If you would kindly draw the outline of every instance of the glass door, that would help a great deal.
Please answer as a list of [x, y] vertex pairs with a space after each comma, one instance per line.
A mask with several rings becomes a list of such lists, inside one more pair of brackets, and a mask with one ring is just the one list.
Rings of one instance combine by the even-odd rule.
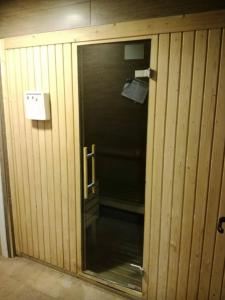
[[150, 40], [134, 41], [78, 46], [80, 119], [81, 127], [81, 151], [83, 179], [82, 201], [83, 255], [83, 271], [88, 274], [118, 285], [139, 291], [142, 291], [143, 261], [143, 243], [144, 221], [146, 148], [148, 95], [149, 78], [144, 75], [150, 64]]

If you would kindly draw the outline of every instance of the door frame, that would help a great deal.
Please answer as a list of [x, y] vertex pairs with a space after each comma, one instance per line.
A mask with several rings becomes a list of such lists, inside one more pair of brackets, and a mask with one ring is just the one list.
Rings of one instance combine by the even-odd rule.
[[[113, 39], [100, 40], [75, 43], [72, 44], [73, 72], [74, 108], [75, 147], [76, 181], [76, 215], [77, 237], [77, 275], [89, 281], [102, 285], [104, 285], [109, 288], [118, 291], [118, 293], [129, 294], [130, 296], [147, 299], [148, 289], [149, 267], [149, 248], [150, 237], [151, 193], [151, 172], [153, 145], [152, 141], [153, 131], [153, 122], [154, 108], [156, 84], [156, 75], [157, 59], [158, 35], [145, 35], [147, 36], [132, 37]], [[151, 40], [150, 55], [150, 68], [154, 72], [149, 81], [148, 111], [147, 130], [146, 153], [146, 174], [145, 178], [146, 182], [145, 189], [144, 229], [143, 261], [143, 267], [145, 271], [142, 283], [142, 292], [135, 291], [118, 285], [99, 278], [90, 276], [82, 271], [82, 254], [83, 250], [82, 241], [82, 207], [81, 203], [82, 199], [81, 188], [82, 190], [81, 171], [81, 157], [80, 153], [81, 149], [80, 136], [80, 120], [79, 97], [78, 72], [78, 52], [77, 50], [78, 46], [96, 44], [101, 44], [131, 41], [136, 41], [140, 40]]]
[[7, 257], [9, 257], [9, 252], [7, 239], [6, 220], [5, 216], [4, 197], [3, 190], [2, 173], [2, 169], [0, 165], [0, 238], [1, 244], [0, 242], [1, 252], [2, 256]]

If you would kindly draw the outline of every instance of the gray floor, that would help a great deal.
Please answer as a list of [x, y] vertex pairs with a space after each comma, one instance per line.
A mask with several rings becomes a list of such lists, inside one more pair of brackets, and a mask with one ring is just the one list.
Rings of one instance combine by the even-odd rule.
[[121, 300], [128, 299], [116, 295], [95, 286], [73, 277], [59, 272], [47, 267], [24, 258], [6, 259], [0, 257], [0, 299], [9, 300], [49, 300], [53, 299], [68, 300], [100, 300]]

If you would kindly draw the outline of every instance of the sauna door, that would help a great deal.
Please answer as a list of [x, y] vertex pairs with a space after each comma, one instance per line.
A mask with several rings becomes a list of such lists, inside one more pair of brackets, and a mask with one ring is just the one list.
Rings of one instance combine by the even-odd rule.
[[[146, 145], [148, 94], [149, 78], [145, 77], [135, 79], [135, 70], [144, 70], [149, 68], [150, 60], [150, 41], [134, 41], [105, 44], [86, 45], [78, 47], [80, 121], [81, 127], [82, 193], [83, 263], [83, 272], [104, 281], [138, 291], [142, 291], [143, 261], [143, 242], [144, 220]], [[130, 87], [128, 95], [121, 95], [126, 87]], [[141, 97], [141, 91], [147, 95]], [[135, 83], [139, 88], [131, 85]], [[134, 101], [133, 96], [138, 97]]]

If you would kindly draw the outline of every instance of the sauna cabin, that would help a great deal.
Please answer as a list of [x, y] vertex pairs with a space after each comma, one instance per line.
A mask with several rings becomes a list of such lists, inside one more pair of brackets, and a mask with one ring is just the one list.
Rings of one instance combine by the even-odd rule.
[[[131, 17], [125, 17], [119, 10], [129, 6], [128, 0], [120, 3], [99, 1], [71, 1], [73, 9], [84, 19], [80, 25], [74, 15], [75, 21], [67, 26], [48, 22], [54, 15], [49, 5], [49, 16], [43, 15], [43, 24], [37, 25], [34, 20], [23, 21], [17, 18], [2, 32], [5, 25], [0, 23], [1, 109], [1, 174], [0, 205], [1, 211], [0, 218], [2, 255], [12, 257], [24, 257], [99, 286], [109, 292], [132, 299], [225, 299], [225, 223], [225, 55], [225, 11], [220, 2], [199, 6], [193, 3], [193, 9], [170, 7], [167, 12], [151, 14], [151, 4], [146, 1], [138, 1], [130, 11]], [[5, 7], [6, 19], [11, 21], [9, 11]]]

